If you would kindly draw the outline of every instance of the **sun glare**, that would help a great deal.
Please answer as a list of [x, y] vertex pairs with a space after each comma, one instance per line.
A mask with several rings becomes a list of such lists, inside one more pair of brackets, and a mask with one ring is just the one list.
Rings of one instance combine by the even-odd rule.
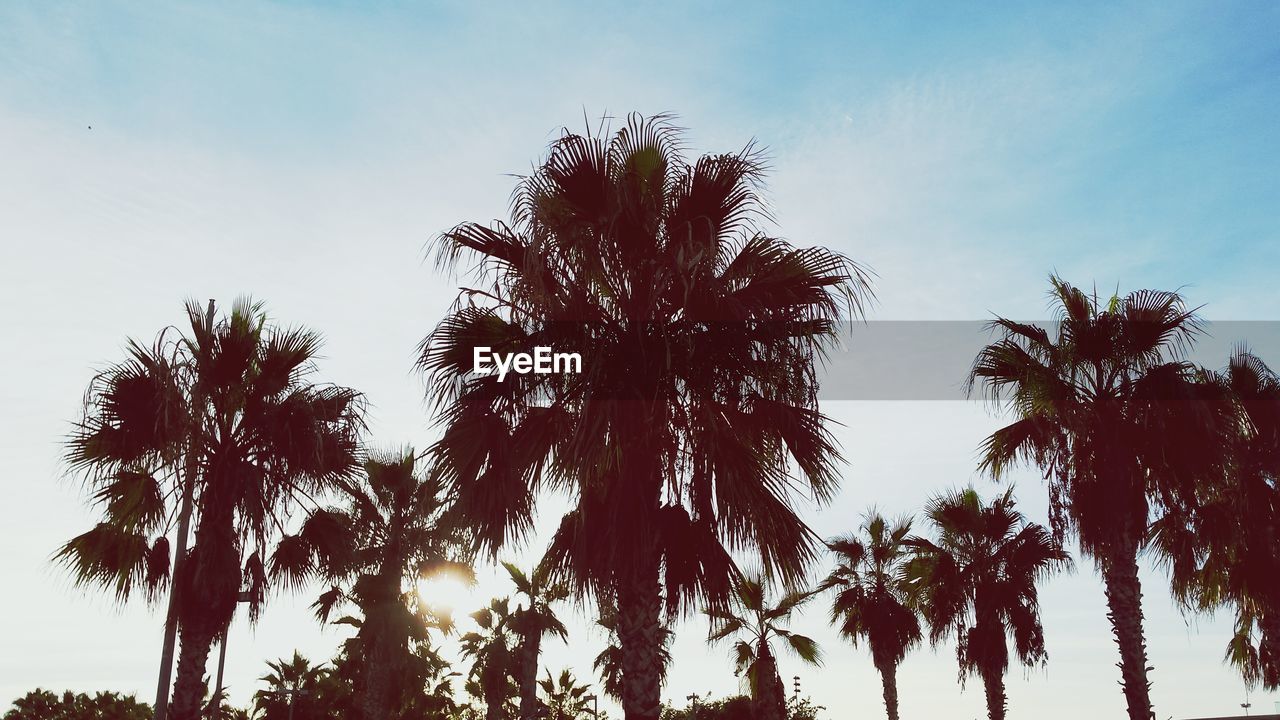
[[421, 579], [418, 584], [418, 593], [423, 603], [434, 612], [457, 614], [467, 613], [475, 609], [475, 588], [464, 579], [454, 574], [443, 573]]

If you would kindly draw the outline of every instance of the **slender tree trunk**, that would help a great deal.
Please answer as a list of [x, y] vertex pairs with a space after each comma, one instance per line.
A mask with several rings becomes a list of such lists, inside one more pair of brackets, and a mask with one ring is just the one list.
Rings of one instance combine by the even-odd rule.
[[1152, 710], [1149, 694], [1150, 685], [1147, 675], [1147, 658], [1143, 629], [1142, 596], [1137, 561], [1137, 542], [1123, 542], [1113, 557], [1103, 559], [1103, 575], [1109, 611], [1108, 615], [1121, 658], [1118, 664], [1122, 677], [1121, 685], [1125, 696], [1130, 720], [1151, 720]]
[[622, 703], [626, 720], [658, 720], [662, 703], [660, 697], [663, 670], [661, 660], [661, 599], [658, 559], [654, 557], [625, 575], [626, 579], [618, 591], [618, 632], [622, 654]]
[[1003, 673], [997, 672], [983, 672], [982, 676], [988, 710], [989, 720], [1005, 720], [1007, 708], [1007, 699], [1003, 677]]
[[1273, 688], [1280, 684], [1280, 603], [1273, 600], [1272, 607], [1263, 609], [1259, 621], [1261, 635], [1258, 647], [1261, 679], [1264, 688]]
[[520, 720], [536, 720], [538, 711], [537, 682], [538, 660], [540, 648], [540, 637], [534, 634], [538, 630], [531, 630], [529, 635], [523, 638], [517, 650], [518, 681], [520, 696], [520, 707], [519, 714]]
[[199, 720], [204, 690], [204, 676], [208, 658], [215, 635], [211, 628], [201, 627], [202, 623], [190, 628], [182, 628], [180, 635], [180, 648], [178, 656], [176, 679], [167, 716], [170, 720]]
[[898, 707], [898, 694], [896, 682], [896, 665], [887, 663], [878, 667], [882, 680], [883, 694], [888, 720], [899, 720]]
[[762, 644], [757, 647], [756, 680], [755, 694], [756, 720], [786, 720], [785, 691], [778, 669], [776, 661], [766, 644]]

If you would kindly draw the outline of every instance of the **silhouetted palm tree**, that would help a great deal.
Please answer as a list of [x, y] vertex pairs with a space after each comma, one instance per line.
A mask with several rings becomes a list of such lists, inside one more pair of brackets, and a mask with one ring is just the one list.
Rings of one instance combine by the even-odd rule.
[[170, 720], [198, 720], [205, 666], [211, 643], [227, 628], [243, 588], [247, 587], [251, 619], [256, 619], [269, 581], [265, 559], [285, 520], [300, 501], [355, 473], [361, 405], [358, 393], [346, 388], [314, 383], [314, 360], [321, 344], [318, 335], [302, 328], [281, 328], [269, 323], [260, 304], [241, 298], [228, 316], [216, 321], [189, 302], [190, 334], [164, 334], [150, 350], [130, 342], [128, 360], [96, 376], [87, 393], [83, 418], [68, 443], [70, 465], [86, 475], [105, 514], [102, 524], [66, 544], [58, 554], [82, 580], [108, 584], [122, 600], [136, 585], [155, 590], [168, 574], [168, 543], [160, 538], [173, 527], [187, 482], [194, 501], [195, 543], [179, 562], [175, 588], [181, 643]]
[[1193, 367], [1177, 358], [1198, 333], [1199, 319], [1178, 294], [1144, 290], [1102, 301], [1052, 276], [1052, 295], [1060, 321], [1053, 336], [1044, 328], [999, 318], [991, 325], [1004, 335], [979, 353], [969, 379], [970, 391], [979, 386], [1016, 416], [1016, 421], [992, 434], [984, 443], [982, 468], [998, 477], [1017, 461], [1033, 463], [1044, 472], [1050, 487], [1050, 521], [1058, 540], [1074, 531], [1083, 553], [1093, 558], [1102, 573], [1112, 626], [1121, 657], [1122, 686], [1131, 720], [1149, 720], [1151, 710], [1137, 556], [1144, 544], [1153, 509], [1191, 494], [1210, 471], [1204, 466], [1214, 458], [1211, 413], [1197, 402]]
[[837, 566], [822, 584], [822, 589], [836, 590], [832, 606], [832, 622], [839, 625], [840, 633], [856, 645], [864, 639], [869, 646], [874, 664], [881, 675], [884, 700], [889, 720], [898, 720], [897, 668], [911, 648], [918, 644], [922, 637], [919, 619], [908, 602], [908, 593], [903, 576], [908, 550], [907, 540], [911, 529], [911, 520], [903, 519], [890, 523], [874, 511], [863, 524], [861, 534], [836, 538], [827, 544], [837, 557]]
[[287, 661], [283, 659], [268, 662], [269, 672], [259, 679], [268, 685], [266, 689], [257, 691], [254, 696], [255, 709], [266, 720], [318, 720], [326, 716], [316, 700], [318, 689], [327, 672], [323, 664], [315, 665], [295, 650], [293, 657]]
[[582, 720], [591, 714], [592, 702], [589, 698], [588, 686], [579, 684], [569, 669], [563, 669], [557, 678], [553, 677], [548, 669], [544, 679], [537, 681], [545, 698], [547, 720]]
[[711, 621], [710, 643], [740, 636], [733, 646], [736, 674], [745, 676], [749, 683], [758, 718], [762, 720], [786, 720], [786, 695], [772, 647], [772, 639], [779, 639], [804, 662], [821, 665], [821, 651], [813, 639], [790, 631], [784, 625], [789, 622], [791, 614], [814, 596], [808, 592], [789, 592], [772, 605], [766, 597], [767, 583], [763, 576], [745, 576], [736, 583], [732, 607], [724, 610], [708, 609], [707, 613]]
[[538, 682], [537, 673], [542, 638], [549, 633], [566, 639], [567, 630], [551, 609], [551, 604], [568, 597], [566, 586], [550, 581], [550, 565], [541, 562], [528, 576], [514, 564], [508, 562], [503, 564], [518, 592], [527, 604], [520, 604], [511, 612], [510, 627], [519, 639], [514, 658], [516, 681], [520, 689], [520, 720], [535, 720], [539, 709], [537, 696]]
[[516, 667], [512, 649], [518, 641], [514, 639], [510, 624], [512, 618], [508, 598], [492, 599], [489, 606], [470, 614], [480, 629], [464, 634], [461, 639], [462, 655], [471, 659], [473, 664], [467, 679], [467, 689], [470, 694], [481, 699], [486, 704], [485, 720], [506, 720], [511, 717], [513, 700], [520, 696], [514, 678]]
[[[529, 528], [535, 495], [544, 485], [566, 489], [575, 503], [554, 539], [547, 557], [584, 592], [616, 600], [623, 665], [623, 704], [628, 720], [654, 720], [660, 712], [662, 610], [672, 614], [727, 600], [734, 565], [724, 547], [759, 547], [768, 571], [788, 583], [797, 582], [816, 553], [809, 533], [792, 509], [788, 488], [797, 480], [823, 502], [836, 490], [836, 449], [817, 406], [815, 364], [844, 312], [857, 312], [868, 290], [864, 272], [843, 256], [818, 248], [799, 249], [757, 231], [762, 160], [756, 151], [702, 157], [690, 166], [680, 152], [681, 136], [666, 118], [632, 118], [611, 137], [565, 135], [552, 146], [548, 159], [516, 189], [510, 225], [464, 224], [441, 236], [441, 261], [452, 266], [465, 254], [475, 258], [477, 285], [424, 343], [420, 365], [430, 373], [445, 431], [433, 453], [484, 547], [493, 549]], [[505, 353], [547, 347], [582, 354], [581, 373], [473, 374], [479, 347]]]
[[297, 585], [317, 577], [337, 583], [314, 603], [318, 619], [326, 622], [336, 608], [350, 601], [360, 608], [362, 615], [355, 649], [364, 666], [358, 692], [362, 718], [384, 720], [393, 716], [411, 688], [404, 682], [412, 676], [406, 672], [416, 644], [426, 640], [428, 627], [449, 630], [451, 624], [432, 621], [414, 608], [418, 579], [445, 571], [469, 579], [473, 571], [465, 562], [463, 533], [447, 517], [448, 510], [442, 487], [417, 469], [417, 459], [411, 449], [375, 454], [364, 464], [365, 480], [343, 479], [336, 484], [347, 505], [312, 512], [296, 535], [284, 536], [271, 560], [270, 573]]
[[936, 542], [921, 538], [908, 539], [913, 555], [905, 570], [912, 594], [930, 628], [933, 643], [955, 635], [962, 682], [967, 675], [977, 675], [983, 681], [990, 720], [1004, 720], [1008, 703], [1003, 683], [1010, 659], [1006, 636], [1013, 636], [1015, 657], [1027, 666], [1042, 664], [1047, 657], [1039, 610], [1036, 583], [1049, 575], [1070, 568], [1070, 559], [1043, 526], [1028, 522], [1016, 509], [1011, 488], [986, 505], [972, 488], [931, 499], [925, 512], [938, 537]]
[[1171, 582], [1176, 597], [1192, 610], [1209, 611], [1225, 606], [1235, 611], [1235, 633], [1227, 648], [1226, 659], [1238, 668], [1249, 688], [1261, 683], [1268, 691], [1280, 687], [1280, 558], [1280, 420], [1280, 378], [1261, 359], [1242, 348], [1232, 356], [1225, 372], [1202, 372], [1203, 382], [1222, 402], [1221, 460], [1224, 471], [1214, 481], [1199, 484], [1195, 504], [1167, 514], [1153, 527], [1154, 542], [1171, 568]]

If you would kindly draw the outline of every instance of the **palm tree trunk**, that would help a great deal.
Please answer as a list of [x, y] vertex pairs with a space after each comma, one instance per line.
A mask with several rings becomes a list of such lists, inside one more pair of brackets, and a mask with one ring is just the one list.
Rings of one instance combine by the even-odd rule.
[[210, 628], [202, 627], [203, 623], [193, 627], [180, 629], [180, 646], [175, 685], [167, 713], [168, 720], [199, 720], [204, 690], [204, 678], [208, 657], [215, 634]]
[[381, 633], [372, 633], [369, 639], [369, 647], [365, 658], [360, 708], [364, 720], [384, 720], [390, 717], [390, 684], [392, 669], [389, 661], [387, 644]]
[[776, 662], [767, 645], [762, 643], [758, 648], [756, 668], [756, 695], [755, 700], [757, 720], [785, 720], [786, 715], [785, 698], [785, 691]]
[[1103, 575], [1109, 611], [1108, 615], [1121, 658], [1119, 665], [1122, 676], [1122, 688], [1126, 699], [1129, 720], [1151, 720], [1152, 710], [1149, 694], [1150, 686], [1147, 676], [1147, 659], [1143, 629], [1142, 596], [1137, 561], [1137, 542], [1122, 542], [1117, 552], [1103, 561]]
[[1002, 672], [984, 672], [982, 676], [988, 710], [989, 720], [1005, 720], [1007, 705], [1007, 699]]
[[655, 557], [629, 573], [618, 593], [618, 632], [622, 657], [622, 702], [625, 720], [658, 720], [661, 708], [660, 694], [663, 670], [661, 660], [661, 598], [658, 561]]
[[517, 650], [518, 681], [520, 696], [519, 720], [536, 720], [538, 708], [537, 687], [537, 677], [540, 637], [535, 634], [538, 630], [532, 630], [529, 635], [523, 638]]
[[882, 680], [883, 695], [887, 713], [888, 720], [899, 720], [898, 707], [898, 694], [896, 682], [896, 664], [887, 663], [878, 667]]

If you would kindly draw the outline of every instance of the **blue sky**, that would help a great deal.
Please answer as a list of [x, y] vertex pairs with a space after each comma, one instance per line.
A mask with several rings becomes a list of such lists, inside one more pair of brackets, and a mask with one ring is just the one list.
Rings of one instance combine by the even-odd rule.
[[[1252, 2], [1115, 4], [763, 3], [484, 5], [465, 3], [51, 3], [0, 3], [0, 299], [4, 311], [0, 429], [2, 626], [0, 704], [35, 686], [153, 692], [159, 616], [144, 607], [115, 608], [105, 597], [76, 591], [47, 560], [54, 547], [92, 522], [77, 485], [63, 476], [58, 447], [93, 369], [116, 359], [125, 336], [146, 337], [179, 318], [181, 299], [255, 294], [282, 320], [307, 324], [326, 333], [325, 377], [363, 389], [373, 402], [373, 441], [386, 446], [431, 440], [420, 381], [409, 372], [414, 348], [451, 300], [455, 284], [422, 260], [425, 241], [458, 221], [501, 216], [516, 173], [526, 171], [561, 127], [609, 113], [673, 111], [689, 129], [692, 151], [733, 151], [754, 137], [772, 151], [770, 195], [782, 236], [843, 251], [878, 272], [876, 319], [965, 319], [1043, 315], [1048, 272], [1102, 288], [1179, 287], [1213, 319], [1280, 320], [1275, 269], [1280, 263], [1280, 4]], [[843, 493], [830, 508], [807, 510], [822, 533], [848, 531], [868, 505], [905, 513], [945, 487], [974, 481], [974, 449], [1000, 420], [978, 404], [954, 403], [831, 403], [849, 461]], [[1083, 562], [1076, 575], [1049, 583], [1044, 599], [1050, 666], [1010, 676], [1011, 718], [1119, 714], [1122, 705], [1099, 584]], [[1146, 588], [1156, 709], [1162, 718], [1229, 713], [1244, 699], [1244, 688], [1219, 663], [1227, 622], [1182, 619], [1153, 571]], [[266, 660], [299, 648], [323, 659], [343, 636], [308, 621], [305, 598], [282, 597], [255, 630], [240, 626], [232, 633], [228, 673], [234, 699], [247, 698]], [[836, 718], [880, 713], [879, 685], [866, 652], [842, 645], [815, 611], [799, 622], [825, 643], [828, 661], [821, 671], [783, 663]], [[981, 716], [981, 692], [957, 688], [951, 648], [910, 656], [900, 674], [907, 715]], [[701, 625], [682, 625], [669, 697], [735, 688], [726, 652], [701, 649]], [[551, 647], [547, 661], [585, 676], [602, 639], [578, 619], [568, 648]], [[1026, 512], [1043, 518], [1045, 494], [1033, 472], [1016, 478]], [[1280, 698], [1254, 695], [1256, 710]]]

